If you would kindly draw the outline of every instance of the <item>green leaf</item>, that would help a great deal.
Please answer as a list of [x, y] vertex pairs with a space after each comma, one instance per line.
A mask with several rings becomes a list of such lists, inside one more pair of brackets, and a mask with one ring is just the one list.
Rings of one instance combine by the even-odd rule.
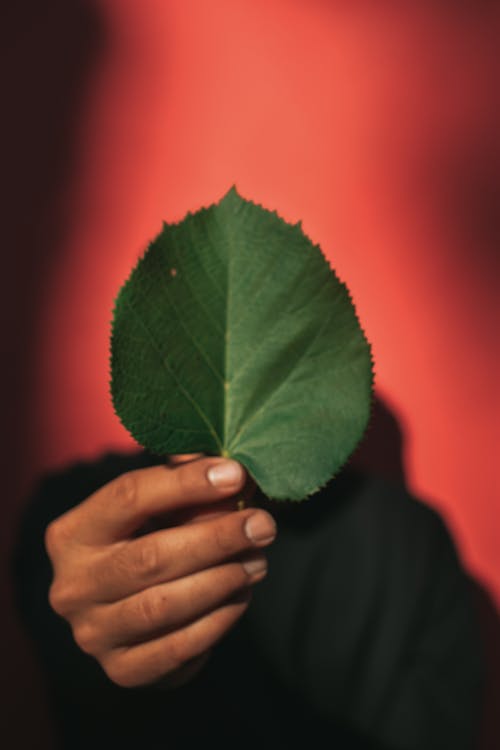
[[127, 429], [140, 444], [157, 454], [200, 452], [229, 456], [243, 463], [268, 498], [299, 500], [318, 490], [339, 470], [359, 442], [369, 419], [373, 378], [370, 347], [361, 329], [346, 286], [338, 280], [318, 246], [313, 245], [299, 226], [286, 223], [276, 214], [240, 197], [233, 187], [219, 203], [189, 215], [178, 224], [166, 225], [147, 250], [116, 298], [111, 340], [111, 391], [114, 409]]

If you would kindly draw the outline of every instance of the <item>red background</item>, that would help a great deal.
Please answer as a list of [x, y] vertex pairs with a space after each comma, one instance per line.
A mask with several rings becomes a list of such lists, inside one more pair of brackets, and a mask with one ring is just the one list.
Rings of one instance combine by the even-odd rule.
[[[404, 464], [410, 489], [442, 513], [457, 543], [463, 563], [500, 605], [500, 545], [496, 504], [498, 436], [498, 313], [496, 279], [500, 219], [495, 202], [500, 180], [497, 78], [499, 15], [495, 2], [436, 3], [291, 0], [100, 0], [96, 4], [51, 2], [22, 15], [9, 10], [4, 41], [8, 109], [2, 146], [6, 159], [5, 280], [6, 351], [12, 366], [4, 373], [10, 443], [3, 453], [10, 467], [6, 500], [8, 522], [4, 530], [8, 549], [22, 498], [39, 471], [132, 443], [111, 410], [108, 392], [108, 341], [112, 300], [137, 257], [165, 220], [179, 220], [185, 212], [219, 199], [233, 183], [246, 196], [303, 225], [350, 288], [375, 356], [377, 391], [397, 417], [404, 435]], [[27, 692], [21, 675], [30, 675], [28, 693], [39, 707], [43, 700], [27, 646], [7, 616], [8, 643], [21, 646], [14, 668], [13, 717]], [[41, 707], [33, 722], [47, 734]]]

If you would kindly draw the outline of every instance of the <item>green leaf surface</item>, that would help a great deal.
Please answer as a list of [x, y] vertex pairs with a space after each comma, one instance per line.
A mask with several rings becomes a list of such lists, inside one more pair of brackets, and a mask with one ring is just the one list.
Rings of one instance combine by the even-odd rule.
[[331, 269], [319, 247], [312, 244], [298, 225], [289, 225], [276, 214], [240, 197], [233, 187], [219, 203], [186, 216], [179, 224], [164, 225], [118, 294], [115, 305], [111, 341], [111, 394], [116, 414], [137, 441], [155, 454], [198, 452], [231, 456], [245, 466], [264, 494], [270, 498], [300, 500], [318, 490], [339, 470], [359, 442], [369, 419], [373, 380], [371, 353], [347, 289]]

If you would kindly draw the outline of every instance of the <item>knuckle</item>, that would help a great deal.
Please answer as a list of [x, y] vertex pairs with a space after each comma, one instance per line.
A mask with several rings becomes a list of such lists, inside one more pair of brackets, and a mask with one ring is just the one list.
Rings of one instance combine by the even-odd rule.
[[161, 566], [160, 557], [160, 552], [158, 542], [152, 538], [145, 537], [138, 543], [136, 553], [133, 562], [133, 572], [137, 577], [149, 579], [158, 575]]
[[161, 597], [153, 593], [146, 592], [138, 599], [137, 606], [137, 614], [140, 624], [148, 630], [153, 629], [158, 625], [167, 606], [164, 595]]
[[94, 655], [98, 652], [100, 641], [99, 634], [94, 626], [87, 622], [83, 622], [73, 628], [73, 638], [80, 649], [84, 652], [90, 655]]
[[108, 489], [112, 501], [121, 508], [129, 510], [130, 508], [134, 507], [137, 501], [138, 489], [138, 484], [135, 472], [131, 471], [123, 474], [110, 483]]
[[64, 600], [62, 592], [60, 585], [54, 582], [50, 586], [48, 594], [48, 600], [51, 607], [57, 614], [62, 614], [64, 607]]
[[45, 548], [51, 560], [57, 553], [64, 540], [64, 528], [63, 523], [60, 518], [58, 518], [49, 523], [45, 530], [44, 537], [44, 542]]
[[73, 585], [61, 583], [56, 579], [50, 586], [48, 597], [51, 608], [58, 614], [62, 616], [67, 616], [74, 608], [78, 600], [78, 593]]

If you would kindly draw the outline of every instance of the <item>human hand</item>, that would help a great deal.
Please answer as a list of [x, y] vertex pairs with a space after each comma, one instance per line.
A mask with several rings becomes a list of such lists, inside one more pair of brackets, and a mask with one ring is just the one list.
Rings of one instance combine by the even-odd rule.
[[[204, 662], [212, 647], [237, 621], [249, 605], [251, 586], [266, 575], [266, 560], [261, 550], [274, 539], [276, 528], [272, 517], [264, 511], [251, 508], [237, 511], [235, 495], [248, 485], [248, 478], [241, 464], [226, 459], [203, 457], [171, 466], [158, 466], [126, 473], [104, 486], [80, 504], [52, 522], [46, 530], [45, 543], [54, 573], [48, 599], [52, 608], [71, 625], [75, 641], [83, 651], [95, 657], [111, 680], [124, 688], [146, 685], [166, 678], [174, 685], [192, 676]], [[160, 518], [169, 526], [138, 535], [152, 519]]]

